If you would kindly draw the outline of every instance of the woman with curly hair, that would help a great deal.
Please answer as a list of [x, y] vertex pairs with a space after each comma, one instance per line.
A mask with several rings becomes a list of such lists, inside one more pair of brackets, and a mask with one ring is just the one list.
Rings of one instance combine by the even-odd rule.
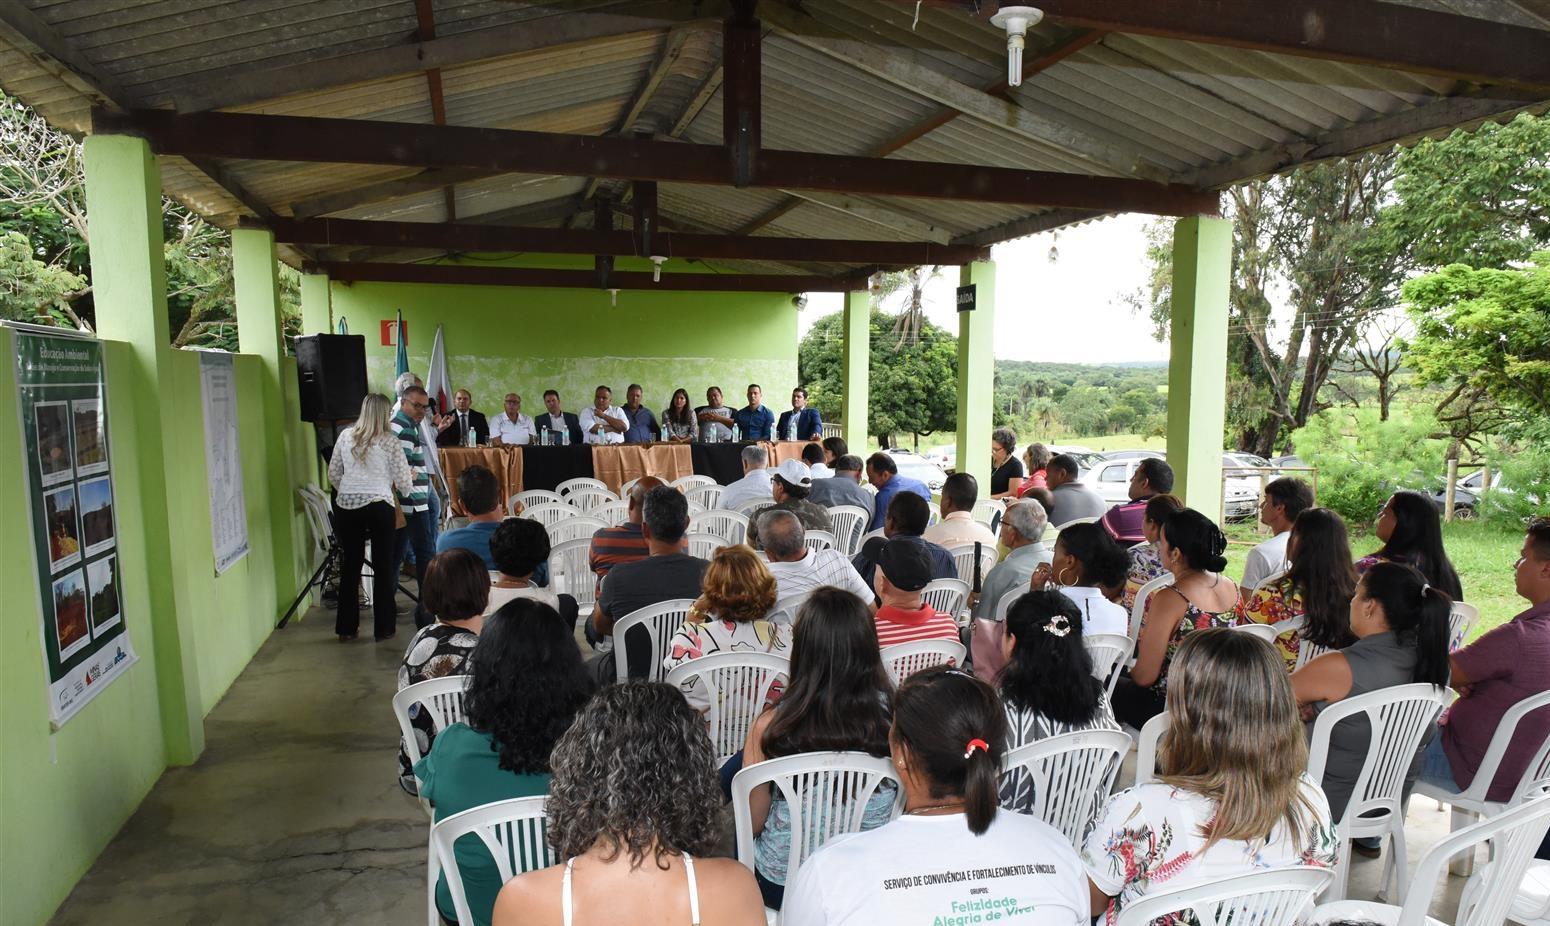
[[[681, 664], [706, 655], [721, 652], [763, 652], [785, 655], [789, 647], [789, 627], [765, 619], [776, 599], [776, 582], [767, 567], [746, 544], [719, 548], [704, 572], [702, 594], [690, 608], [685, 621], [672, 636], [663, 665], [669, 671]], [[702, 684], [696, 679], [684, 693], [690, 705], [703, 713], [709, 708], [709, 698]]]
[[[468, 809], [501, 800], [545, 794], [550, 785], [550, 753], [593, 691], [571, 631], [553, 608], [535, 600], [518, 598], [485, 619], [479, 640], [470, 658], [465, 703], [468, 722], [452, 724], [437, 736], [432, 750], [413, 769], [421, 782], [420, 793], [434, 804], [436, 822]], [[458, 841], [455, 850], [470, 909], [478, 926], [487, 926], [501, 883], [499, 871], [479, 837], [469, 834]], [[437, 906], [443, 918], [454, 923], [453, 906], [444, 879], [437, 885]]]
[[1027, 497], [1031, 490], [1037, 488], [1048, 489], [1046, 469], [1054, 454], [1041, 442], [1032, 442], [1026, 448], [1023, 455], [1026, 472], [1024, 481], [1017, 493], [1017, 497]]
[[712, 857], [720, 842], [725, 813], [714, 766], [714, 754], [702, 718], [689, 707], [678, 690], [663, 683], [631, 682], [602, 689], [586, 706], [555, 747], [552, 758], [553, 775], [547, 807], [548, 839], [565, 864], [523, 874], [508, 882], [495, 902], [494, 926], [608, 926], [622, 922], [650, 925], [695, 923], [762, 926], [766, 921], [757, 890], [747, 869], [735, 860]]

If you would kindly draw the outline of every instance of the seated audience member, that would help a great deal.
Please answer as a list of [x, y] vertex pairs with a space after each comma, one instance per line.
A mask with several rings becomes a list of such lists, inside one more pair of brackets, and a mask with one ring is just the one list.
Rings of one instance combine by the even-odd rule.
[[1025, 499], [1010, 504], [1000, 522], [999, 540], [1010, 552], [982, 579], [982, 588], [973, 610], [973, 617], [990, 621], [1002, 596], [1011, 590], [1026, 588], [1037, 566], [1050, 561], [1051, 551], [1041, 540], [1048, 524], [1044, 510], [1037, 502]]
[[[978, 901], [1008, 922], [1035, 922], [1052, 926], [1088, 926], [1090, 901], [1082, 883], [1081, 864], [1069, 841], [1058, 831], [1030, 815], [998, 812], [998, 767], [1006, 748], [1006, 720], [1000, 700], [989, 686], [960, 670], [937, 666], [910, 676], [897, 691], [889, 744], [905, 790], [904, 815], [870, 832], [837, 836], [808, 858], [788, 889], [783, 921], [804, 926], [858, 926], [915, 922], [948, 921], [946, 911], [967, 911]], [[930, 877], [946, 870], [959, 875], [951, 879]]]
[[1273, 536], [1257, 545], [1248, 555], [1241, 587], [1247, 592], [1256, 589], [1267, 578], [1286, 569], [1289, 561], [1287, 550], [1291, 530], [1299, 515], [1313, 506], [1313, 495], [1307, 483], [1291, 477], [1281, 477], [1267, 483], [1259, 503], [1259, 520], [1272, 530]]
[[[465, 674], [468, 656], [478, 641], [490, 589], [489, 573], [475, 555], [464, 549], [454, 549], [436, 555], [429, 564], [421, 597], [426, 608], [434, 617], [434, 621], [417, 631], [410, 641], [398, 670], [396, 690], [401, 691], [413, 684], [441, 677]], [[416, 703], [409, 707], [410, 724], [415, 732], [420, 755], [426, 755], [436, 737], [436, 726], [429, 712]], [[409, 794], [417, 794], [417, 783], [409, 761], [406, 745], [401, 742], [398, 761], [400, 786]]]
[[569, 607], [562, 606], [561, 599], [552, 590], [538, 586], [532, 577], [538, 566], [546, 562], [552, 548], [546, 528], [539, 522], [523, 518], [508, 518], [499, 525], [489, 544], [497, 569], [491, 577], [491, 586], [486, 614], [492, 613], [510, 600], [528, 598], [542, 602], [553, 608], [573, 626], [576, 615], [576, 605], [573, 596], [563, 596]]
[[499, 892], [492, 921], [495, 926], [608, 926], [622, 922], [621, 911], [650, 911], [651, 922], [765, 926], [764, 910], [752, 875], [738, 860], [718, 857], [726, 812], [703, 719], [688, 706], [679, 690], [666, 684], [638, 682], [604, 688], [585, 706], [552, 751], [546, 837], [564, 863], [515, 877]]
[[745, 441], [776, 439], [774, 433], [775, 418], [772, 412], [762, 404], [762, 388], [756, 384], [749, 384], [747, 391], [748, 405], [734, 413], [733, 418], [740, 431], [739, 439]]
[[820, 442], [824, 455], [824, 462], [832, 466], [837, 459], [848, 454], [848, 445], [842, 437], [833, 436], [825, 438]]
[[1300, 865], [1333, 868], [1339, 856], [1335, 829], [1326, 798], [1306, 773], [1308, 749], [1286, 672], [1272, 647], [1252, 635], [1219, 629], [1191, 634], [1178, 648], [1166, 700], [1170, 728], [1158, 746], [1157, 780], [1115, 793], [1088, 830], [1082, 853], [1092, 896], [1092, 914], [1113, 922], [1125, 906], [1156, 892], [1275, 867]]
[[580, 412], [579, 424], [584, 436], [584, 442], [588, 444], [616, 444], [623, 443], [630, 424], [627, 414], [621, 409], [611, 405], [611, 389], [606, 386], [598, 386], [595, 392], [594, 404]]
[[1084, 629], [1087, 634], [1104, 633], [1128, 634], [1129, 612], [1110, 599], [1106, 590], [1122, 590], [1130, 561], [1125, 551], [1098, 525], [1086, 523], [1069, 526], [1057, 535], [1051, 560], [1048, 565], [1041, 564], [1030, 579], [1030, 587], [1034, 590], [1053, 587], [1074, 603], [1082, 612]]
[[926, 540], [946, 548], [977, 542], [994, 549], [997, 541], [995, 533], [987, 526], [973, 519], [972, 513], [977, 501], [978, 490], [976, 478], [968, 473], [955, 473], [947, 477], [941, 492], [941, 519], [937, 524], [928, 526], [923, 534]]
[[1035, 442], [1028, 445], [1024, 452], [1023, 458], [1026, 474], [1024, 481], [1018, 492], [1019, 497], [1027, 497], [1031, 489], [1048, 489], [1046, 468], [1053, 454], [1043, 443]]
[[898, 474], [897, 464], [889, 454], [879, 451], [866, 459], [866, 474], [868, 482], [877, 490], [872, 521], [868, 528], [869, 532], [882, 528], [884, 518], [892, 499], [903, 493], [915, 494], [930, 504], [931, 492], [923, 481]]
[[1364, 573], [1375, 563], [1387, 561], [1399, 562], [1415, 567], [1432, 587], [1440, 589], [1456, 601], [1462, 600], [1462, 589], [1457, 574], [1446, 553], [1442, 540], [1440, 514], [1429, 497], [1415, 491], [1399, 491], [1390, 496], [1375, 523], [1375, 533], [1384, 544], [1379, 550], [1356, 561], [1355, 567], [1359, 575]]
[[644, 559], [650, 554], [642, 528], [643, 516], [643, 501], [647, 493], [653, 489], [665, 485], [661, 479], [653, 476], [646, 476], [639, 479], [629, 492], [627, 521], [619, 525], [600, 529], [594, 533], [589, 548], [588, 560], [590, 569], [598, 578], [599, 589], [604, 578], [614, 566]]
[[[776, 583], [765, 565], [746, 545], [718, 548], [703, 575], [703, 592], [689, 609], [684, 622], [670, 638], [668, 655], [663, 659], [663, 668], [668, 671], [684, 663], [710, 654], [726, 652], [762, 652], [785, 656], [789, 647], [789, 625], [771, 623], [766, 617], [776, 601]], [[709, 698], [702, 682], [696, 679], [684, 693], [691, 706], [703, 713], [709, 708]]]
[[1078, 479], [1079, 465], [1072, 456], [1060, 454], [1053, 457], [1046, 468], [1046, 477], [1051, 496], [1051, 505], [1047, 510], [1050, 524], [1059, 527], [1078, 519], [1101, 518], [1106, 512], [1108, 506], [1099, 493]]
[[489, 444], [490, 430], [486, 417], [481, 413], [471, 408], [471, 395], [468, 390], [460, 389], [454, 394], [454, 409], [439, 421], [436, 441], [437, 447], [466, 446], [470, 432], [475, 436], [474, 443], [481, 445]]
[[[811, 752], [858, 751], [881, 758], [888, 755], [889, 709], [892, 685], [884, 668], [871, 615], [858, 599], [835, 588], [820, 588], [799, 608], [792, 642], [789, 681], [780, 700], [752, 723], [743, 750], [723, 766], [722, 779], [729, 797], [731, 780], [742, 767], [775, 758]], [[756, 848], [755, 875], [767, 907], [781, 908], [791, 840], [791, 814], [785, 799], [768, 784], [750, 792], [749, 807]], [[863, 812], [862, 829], [872, 829], [889, 821], [898, 791], [887, 782], [870, 797]]]
[[[1529, 602], [1531, 607], [1451, 655], [1452, 686], [1460, 693], [1441, 720], [1439, 734], [1427, 746], [1421, 777], [1455, 791], [1470, 787], [1502, 716], [1516, 702], [1550, 689], [1550, 518], [1541, 518], [1530, 524], [1515, 570], [1515, 591]], [[1535, 752], [1535, 746], [1550, 737], [1550, 708], [1541, 708], [1521, 720], [1486, 793], [1487, 800], [1507, 802]]]
[[661, 435], [664, 440], [671, 443], [693, 442], [699, 438], [698, 416], [690, 406], [686, 389], [679, 388], [675, 390], [670, 401], [670, 406], [661, 413]]
[[[956, 578], [958, 574], [951, 555], [943, 548], [924, 539], [923, 534], [929, 521], [930, 511], [925, 501], [910, 492], [894, 496], [883, 524], [883, 538], [870, 538], [906, 541], [923, 547], [932, 565], [932, 578]], [[860, 552], [852, 560], [852, 565], [868, 585], [872, 586], [877, 564], [867, 551], [878, 548], [864, 544]]]
[[1170, 664], [1180, 645], [1192, 633], [1212, 627], [1234, 627], [1244, 619], [1236, 585], [1221, 574], [1227, 563], [1224, 554], [1228, 542], [1218, 526], [1200, 512], [1186, 508], [1165, 521], [1158, 545], [1160, 563], [1174, 576], [1173, 583], [1156, 592], [1150, 602], [1136, 642], [1134, 666], [1119, 681], [1111, 698], [1117, 720], [1138, 730], [1165, 707]]
[[809, 407], [807, 403], [807, 391], [799, 387], [792, 391], [792, 409], [781, 414], [776, 431], [776, 440], [816, 440], [822, 437], [822, 422], [820, 414], [817, 409]]
[[540, 440], [549, 432], [551, 441], [556, 444], [562, 443], [562, 432], [568, 435], [570, 444], [581, 444], [583, 440], [583, 433], [578, 416], [574, 413], [562, 411], [560, 393], [551, 389], [542, 394], [547, 412], [534, 419]]
[[724, 509], [735, 510], [746, 504], [756, 501], [772, 501], [771, 474], [768, 468], [768, 452], [763, 445], [751, 444], [742, 448], [741, 461], [745, 476], [725, 487], [717, 507]]
[[859, 457], [847, 454], [835, 459], [831, 464], [835, 474], [830, 478], [814, 479], [809, 498], [814, 503], [827, 508], [847, 505], [859, 507], [866, 511], [870, 520], [875, 504], [875, 496], [860, 485], [860, 479], [864, 465]]
[[707, 391], [707, 405], [695, 409], [701, 440], [708, 442], [723, 442], [731, 440], [734, 410], [723, 404], [723, 394], [721, 388], [712, 386]]
[[[1062, 734], [1091, 730], [1118, 730], [1102, 682], [1093, 675], [1093, 662], [1081, 639], [1084, 632], [1082, 613], [1069, 598], [1055, 590], [1033, 591], [1018, 599], [1008, 612], [1006, 622], [1005, 664], [996, 681], [1006, 708], [1009, 750]], [[1031, 775], [1021, 772], [1004, 777], [1000, 790], [1002, 808], [1013, 812], [1032, 813], [1035, 808], [1035, 783]]]
[[958, 628], [952, 615], [939, 613], [922, 600], [921, 592], [933, 577], [931, 559], [922, 545], [902, 539], [873, 538], [867, 542], [864, 552], [876, 565], [872, 582], [880, 604], [875, 616], [879, 644], [885, 647], [893, 644], [934, 639], [959, 640]]
[[758, 517], [760, 533], [768, 560], [768, 568], [775, 580], [777, 600], [808, 593], [821, 586], [831, 586], [851, 592], [864, 602], [872, 602], [873, 592], [842, 552], [832, 548], [813, 550], [804, 544], [805, 527], [791, 511], [767, 510]]
[[437, 539], [436, 551], [440, 553], [455, 548], [467, 549], [479, 556], [491, 572], [497, 568], [490, 551], [490, 539], [506, 516], [499, 497], [500, 487], [496, 476], [486, 466], [474, 464], [461, 471], [456, 478], [459, 503], [469, 518], [466, 526], [441, 533]]
[[504, 412], [496, 417], [490, 426], [491, 443], [497, 446], [525, 446], [533, 440], [535, 430], [532, 419], [521, 412], [522, 399], [518, 393], [508, 393], [504, 399]]
[[[469, 655], [465, 700], [467, 723], [454, 723], [436, 737], [431, 751], [415, 767], [425, 797], [433, 803], [435, 821], [496, 801], [546, 794], [550, 785], [550, 752], [592, 694], [592, 687], [569, 629], [553, 609], [536, 601], [520, 600], [507, 604], [486, 619], [479, 646]], [[460, 837], [454, 848], [465, 894], [475, 923], [487, 926], [503, 880], [489, 851], [475, 834]], [[436, 888], [436, 906], [444, 921], [457, 922], [444, 872]]]
[[1149, 457], [1139, 461], [1128, 486], [1129, 501], [1110, 508], [1099, 522], [1107, 533], [1118, 543], [1127, 548], [1145, 541], [1143, 526], [1146, 505], [1156, 495], [1172, 492], [1175, 475], [1167, 462], [1159, 458]]
[[[1306, 714], [1310, 724], [1324, 708], [1347, 698], [1393, 686], [1417, 683], [1445, 686], [1449, 681], [1448, 619], [1452, 601], [1444, 592], [1428, 585], [1416, 569], [1399, 563], [1378, 563], [1362, 576], [1350, 605], [1350, 629], [1357, 641], [1344, 649], [1320, 655], [1290, 676], [1298, 704], [1310, 708]], [[1344, 813], [1367, 754], [1372, 729], [1364, 716], [1342, 720], [1332, 731], [1322, 786], [1336, 822]], [[1420, 772], [1420, 750], [1407, 776], [1407, 789]], [[1357, 842], [1358, 851], [1367, 856], [1376, 855], [1376, 839], [1371, 847]]]
[[802, 448], [802, 461], [808, 465], [813, 479], [829, 478], [835, 473], [825, 460], [825, 452], [821, 444], [809, 443]]
[[1157, 546], [1162, 526], [1170, 516], [1184, 509], [1183, 502], [1173, 494], [1154, 495], [1147, 503], [1143, 512], [1142, 529], [1145, 542], [1136, 544], [1127, 550], [1130, 563], [1121, 604], [1128, 612], [1133, 606], [1140, 588], [1149, 582], [1168, 573], [1159, 560]]
[[[788, 511], [797, 516], [807, 530], [831, 531], [833, 526], [827, 509], [812, 502], [809, 498], [812, 481], [807, 465], [797, 460], [785, 460], [773, 473], [770, 484], [774, 504], [767, 510], [781, 510]], [[762, 544], [758, 530], [759, 524], [756, 518], [748, 526], [747, 543], [755, 549], [762, 549]]]
[[620, 409], [624, 414], [628, 425], [623, 435], [625, 443], [651, 443], [658, 439], [659, 433], [655, 415], [642, 405], [643, 388], [638, 384], [631, 384], [626, 390], [626, 404]]
[[991, 499], [1014, 498], [1018, 497], [1024, 478], [1023, 462], [1015, 456], [1016, 434], [1010, 428], [997, 428], [992, 432], [991, 459], [994, 469], [991, 476]]
[[[699, 598], [707, 561], [683, 553], [682, 542], [689, 520], [686, 497], [674, 487], [659, 486], [648, 491], [643, 500], [642, 532], [650, 554], [644, 559], [614, 565], [604, 578], [591, 622], [592, 634], [599, 641], [593, 645], [601, 654], [592, 661], [591, 667], [599, 681], [605, 684], [615, 678], [614, 642], [603, 643], [611, 635], [616, 622], [637, 610], [669, 600]], [[631, 678], [647, 675], [651, 655], [649, 639], [642, 630], [624, 641]]]
[[1303, 641], [1329, 649], [1343, 649], [1355, 641], [1349, 622], [1350, 605], [1357, 583], [1357, 574], [1352, 566], [1346, 527], [1339, 515], [1329, 509], [1311, 508], [1302, 512], [1291, 530], [1286, 552], [1291, 564], [1285, 576], [1256, 589], [1243, 591], [1245, 617], [1253, 622], [1275, 624], [1301, 615], [1304, 621], [1300, 630], [1287, 630], [1275, 640], [1289, 671], [1296, 667]]

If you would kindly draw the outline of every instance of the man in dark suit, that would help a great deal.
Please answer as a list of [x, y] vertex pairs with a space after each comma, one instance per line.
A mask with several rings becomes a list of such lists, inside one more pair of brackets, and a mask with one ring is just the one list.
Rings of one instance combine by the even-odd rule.
[[471, 395], [467, 389], [460, 389], [455, 392], [453, 410], [437, 421], [438, 433], [436, 442], [438, 447], [463, 446], [468, 445], [468, 434], [473, 433], [477, 444], [486, 446], [489, 442], [489, 427], [485, 415], [471, 408]]
[[796, 440], [817, 440], [822, 438], [822, 422], [820, 414], [817, 409], [808, 407], [806, 389], [799, 387], [792, 392], [792, 409], [782, 413], [779, 419], [774, 440], [791, 440], [791, 427], [794, 419]]
[[[570, 443], [578, 445], [583, 442], [583, 435], [577, 414], [563, 411], [560, 402], [560, 397], [557, 391], [552, 389], [546, 391], [543, 396], [546, 409], [546, 413], [536, 416], [534, 420], [534, 426], [542, 436], [544, 431], [559, 432], [562, 428], [568, 431]], [[558, 444], [560, 439], [557, 434], [551, 439]]]

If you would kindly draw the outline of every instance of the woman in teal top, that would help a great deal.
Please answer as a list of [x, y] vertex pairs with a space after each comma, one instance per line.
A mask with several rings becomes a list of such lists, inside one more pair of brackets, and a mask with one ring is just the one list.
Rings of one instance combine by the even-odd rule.
[[[468, 722], [451, 725], [436, 737], [431, 752], [413, 768], [421, 783], [419, 792], [433, 804], [437, 822], [457, 813], [497, 801], [548, 794], [551, 750], [592, 693], [592, 684], [570, 630], [554, 608], [533, 599], [513, 599], [486, 619], [469, 661], [465, 706]], [[459, 839], [454, 850], [475, 926], [487, 926], [502, 883], [494, 861], [479, 838], [471, 834]], [[455, 911], [443, 876], [437, 887], [437, 906], [444, 920], [455, 924]]]

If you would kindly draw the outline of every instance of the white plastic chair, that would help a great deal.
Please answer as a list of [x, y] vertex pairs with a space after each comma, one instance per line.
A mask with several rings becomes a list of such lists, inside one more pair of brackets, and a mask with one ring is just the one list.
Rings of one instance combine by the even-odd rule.
[[629, 513], [629, 501], [612, 501], [593, 507], [587, 514], [604, 522], [606, 526], [616, 527], [628, 521]]
[[1285, 578], [1289, 570], [1289, 567], [1284, 567], [1264, 577], [1252, 587], [1240, 587], [1240, 595], [1246, 596], [1260, 589], [1274, 584]]
[[1336, 650], [1315, 644], [1302, 637], [1302, 630], [1306, 623], [1304, 615], [1298, 615], [1278, 622], [1272, 625], [1278, 637], [1288, 632], [1296, 633], [1297, 640], [1297, 657], [1293, 670], [1299, 669], [1319, 656]]
[[816, 552], [826, 549], [830, 549], [836, 546], [834, 534], [830, 531], [818, 530], [805, 530], [804, 535], [804, 545], [810, 550]]
[[[1003, 801], [1003, 808], [1028, 813], [1059, 830], [1077, 849], [1087, 829], [1112, 791], [1115, 779], [1131, 745], [1130, 738], [1122, 732], [1111, 730], [1092, 730], [1058, 735], [1009, 750], [1003, 757], [1001, 775], [1004, 788], [1009, 781], [1019, 790], [1012, 802]], [[1025, 788], [1032, 786], [1032, 807], [1027, 810], [1018, 809]]]
[[1463, 646], [1465, 639], [1479, 618], [1479, 609], [1475, 606], [1462, 601], [1452, 603], [1449, 620], [1449, 653], [1455, 651]]
[[[1507, 918], [1509, 922], [1530, 926], [1550, 926], [1550, 861], [1534, 859], [1529, 862], [1528, 867], [1518, 887]], [[1470, 893], [1470, 885], [1466, 885], [1465, 893]]]
[[749, 521], [747, 516], [738, 512], [721, 509], [716, 509], [692, 516], [690, 520], [689, 533], [709, 533], [717, 535], [725, 539], [730, 546], [745, 543]]
[[1119, 679], [1121, 669], [1133, 649], [1134, 641], [1123, 634], [1111, 633], [1099, 633], [1082, 636], [1083, 644], [1093, 662], [1093, 675], [1103, 683], [1106, 698], [1111, 697]]
[[[975, 556], [973, 543], [955, 545], [945, 548], [952, 558], [960, 580], [973, 585]], [[980, 573], [982, 582], [996, 564], [1000, 554], [994, 544], [982, 544], [980, 548]]]
[[1423, 683], [1386, 687], [1331, 704], [1318, 714], [1311, 733], [1308, 772], [1313, 781], [1322, 782], [1329, 751], [1331, 733], [1338, 722], [1358, 714], [1366, 716], [1371, 732], [1367, 754], [1338, 827], [1339, 862], [1328, 900], [1343, 899], [1350, 862], [1350, 839], [1364, 836], [1390, 836], [1394, 851], [1387, 853], [1382, 884], [1389, 884], [1391, 869], [1396, 871], [1394, 900], [1403, 901], [1406, 865], [1405, 856], [1404, 812], [1401, 802], [1405, 779], [1423, 738], [1450, 697], [1447, 690]]
[[612, 634], [615, 642], [616, 680], [621, 683], [628, 681], [629, 675], [626, 640], [629, 632], [638, 628], [644, 630], [650, 638], [650, 658], [647, 679], [651, 681], [661, 681], [665, 673], [663, 665], [672, 635], [683, 623], [694, 599], [673, 599], [633, 611], [616, 622]]
[[537, 521], [547, 528], [565, 520], [582, 516], [580, 512], [569, 504], [549, 502], [529, 507], [519, 516]]
[[716, 534], [707, 532], [699, 532], [687, 534], [688, 551], [689, 555], [700, 559], [709, 560], [713, 557], [716, 550], [729, 544], [726, 538]]
[[586, 619], [596, 602], [597, 577], [590, 567], [589, 557], [591, 540], [589, 536], [565, 541], [552, 545], [548, 560], [549, 572], [549, 589], [556, 594], [570, 594], [577, 602], [581, 619]]
[[720, 652], [703, 656], [678, 665], [666, 674], [665, 683], [687, 690], [696, 683], [704, 688], [710, 704], [705, 714], [710, 738], [718, 756], [718, 763], [724, 762], [745, 745], [749, 729], [762, 711], [776, 682], [790, 676], [789, 660], [782, 655], [754, 652]]
[[620, 498], [608, 489], [585, 486], [578, 486], [565, 495], [565, 502], [584, 514], [589, 514], [597, 508], [607, 504], [620, 502]]
[[698, 487], [716, 485], [714, 478], [706, 475], [694, 474], [684, 476], [671, 480], [668, 484], [673, 487], [681, 488], [687, 494], [693, 489]]
[[912, 641], [881, 647], [881, 658], [894, 685], [898, 686], [911, 675], [924, 669], [941, 664], [962, 665], [966, 651], [964, 646], [957, 641], [942, 639]]
[[1091, 516], [1093, 517], [1075, 518], [1067, 521], [1054, 527], [1057, 532], [1078, 524], [1098, 523], [1103, 516]]
[[774, 500], [761, 500], [747, 502], [739, 506], [736, 511], [744, 515], [750, 522], [754, 522], [761, 513], [774, 505]]
[[1119, 913], [1116, 926], [1147, 926], [1154, 921], [1195, 923], [1199, 926], [1226, 926], [1243, 923], [1258, 926], [1295, 926], [1315, 896], [1330, 883], [1333, 874], [1327, 869], [1297, 866], [1289, 866], [1228, 877], [1146, 895], [1127, 904]]
[[1165, 710], [1147, 721], [1136, 736], [1137, 755], [1135, 769], [1135, 786], [1156, 780], [1156, 763], [1158, 744], [1161, 737], [1170, 725], [1169, 713]]
[[1026, 584], [1019, 584], [1007, 590], [996, 603], [992, 613], [992, 620], [1004, 625], [1006, 618], [1011, 606], [1020, 598], [1029, 592], [1031, 588]]
[[830, 516], [832, 532], [836, 538], [835, 547], [848, 557], [852, 557], [860, 550], [861, 538], [870, 519], [868, 512], [863, 507], [852, 505], [840, 505], [827, 508]]
[[1131, 611], [1128, 632], [1129, 637], [1133, 640], [1138, 640], [1141, 626], [1144, 618], [1146, 605], [1155, 593], [1173, 582], [1174, 578], [1172, 572], [1166, 572], [1145, 583], [1138, 590]]
[[1535, 851], [1550, 825], [1550, 796], [1541, 796], [1453, 833], [1435, 843], [1420, 859], [1411, 883], [1422, 886], [1398, 906], [1378, 902], [1343, 900], [1318, 905], [1309, 924], [1321, 924], [1344, 920], [1366, 921], [1394, 926], [1425, 926], [1439, 922], [1427, 915], [1435, 885], [1446, 883], [1448, 859], [1461, 852], [1472, 856], [1481, 843], [1488, 844], [1493, 860], [1465, 887], [1453, 926], [1500, 926], [1511, 911]]
[[923, 602], [940, 613], [956, 616], [964, 609], [970, 590], [969, 584], [960, 579], [936, 579], [927, 584], [921, 593]]
[[503, 883], [524, 872], [548, 867], [562, 861], [547, 844], [544, 796], [532, 796], [505, 800], [483, 805], [447, 817], [431, 827], [428, 872], [429, 921], [432, 926], [441, 926], [435, 899], [438, 876], [444, 870], [457, 921], [461, 923], [476, 923], [469, 906], [454, 848], [459, 839], [470, 834], [477, 836], [491, 855]]
[[[411, 711], [417, 704], [419, 709], [429, 712], [435, 729], [438, 733], [452, 724], [465, 721], [464, 692], [468, 678], [464, 675], [454, 675], [420, 682], [407, 686], [392, 696], [392, 708], [399, 726], [405, 750], [411, 768], [424, 757], [411, 720]], [[432, 811], [429, 803], [422, 796], [419, 801], [428, 814]]]
[[971, 512], [971, 519], [982, 524], [988, 528], [992, 528], [992, 522], [996, 520], [998, 516], [1003, 515], [1006, 507], [1003, 500], [984, 498], [976, 501]]
[[549, 490], [531, 489], [515, 493], [510, 496], [507, 503], [508, 513], [517, 515], [516, 504], [520, 503], [524, 509], [532, 508], [538, 505], [556, 503], [563, 503], [563, 498], [557, 493]]
[[573, 517], [545, 526], [552, 546], [569, 541], [581, 539], [590, 540], [597, 531], [604, 528], [608, 525], [600, 519], [592, 517]]
[[[712, 480], [706, 483], [686, 486], [684, 490], [686, 498], [692, 503], [699, 504], [707, 510], [712, 510], [718, 507], [725, 488]], [[693, 477], [707, 479], [710, 477]]]
[[627, 500], [631, 491], [642, 477], [638, 477], [629, 480], [622, 484], [617, 494], [619, 499]]
[[579, 488], [594, 488], [609, 491], [607, 484], [597, 479], [589, 477], [577, 477], [560, 482], [556, 487], [556, 491], [564, 498], [568, 497], [573, 491]]
[[811, 590], [805, 592], [801, 592], [778, 599], [767, 614], [766, 619], [776, 624], [793, 624], [799, 609], [811, 594]]
[[1274, 625], [1261, 623], [1246, 623], [1235, 626], [1231, 629], [1255, 636], [1273, 645], [1280, 632]]

